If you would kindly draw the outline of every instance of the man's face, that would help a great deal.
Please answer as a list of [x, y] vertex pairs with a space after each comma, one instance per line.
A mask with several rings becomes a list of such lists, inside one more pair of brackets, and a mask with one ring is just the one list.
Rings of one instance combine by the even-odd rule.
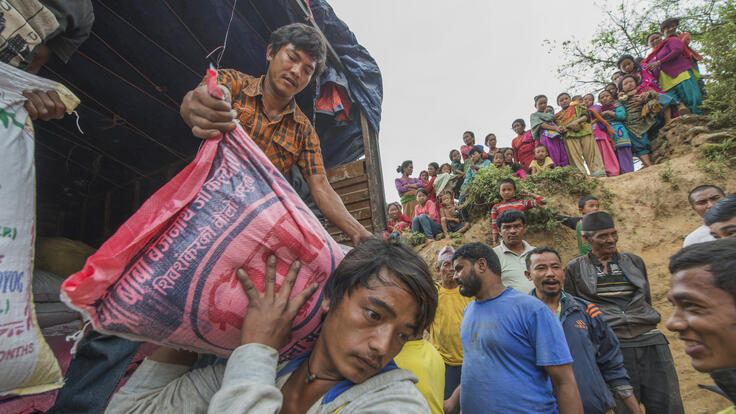
[[522, 135], [524, 132], [524, 127], [521, 123], [517, 122], [514, 122], [512, 126], [513, 131], [518, 135]]
[[548, 252], [540, 254], [532, 254], [530, 261], [530, 269], [525, 272], [526, 277], [534, 283], [537, 292], [549, 297], [554, 297], [560, 294], [565, 278], [565, 271], [559, 258], [554, 253]]
[[674, 311], [666, 324], [667, 329], [678, 333], [678, 337], [685, 342], [685, 351], [691, 358], [692, 365], [696, 370], [706, 372], [726, 368], [736, 368], [736, 303], [731, 295], [726, 291], [713, 285], [713, 277], [707, 267], [701, 266], [679, 271], [672, 276], [668, 299], [674, 306]]
[[333, 308], [329, 300], [323, 301], [322, 307], [326, 314], [320, 335], [325, 337], [325, 346], [336, 370], [345, 378], [355, 383], [360, 383], [373, 376], [400, 352], [405, 342], [417, 334], [416, 322], [418, 311], [418, 304], [406, 285], [392, 272], [382, 269], [379, 274], [382, 281], [375, 277], [370, 280], [367, 287], [358, 285]]
[[662, 37], [661, 35], [657, 33], [658, 34], [653, 34], [650, 36], [648, 41], [650, 48], [654, 49], [659, 46], [659, 45], [662, 41]]
[[474, 138], [471, 134], [467, 133], [464, 133], [463, 136], [463, 142], [467, 145], [473, 145], [474, 143]]
[[599, 211], [600, 206], [598, 200], [587, 200], [584, 205], [582, 209], [580, 211], [581, 215], [589, 214], [590, 213]]
[[569, 95], [565, 94], [563, 94], [563, 95], [559, 97], [557, 102], [561, 107], [564, 110], [568, 108], [570, 104], [571, 99]]
[[310, 55], [289, 43], [272, 55], [273, 51], [270, 45], [267, 48], [267, 60], [269, 61], [268, 76], [274, 88], [276, 93], [284, 97], [292, 97], [300, 92], [306, 87], [310, 80], [315, 69], [316, 64]]
[[615, 227], [610, 229], [598, 230], [593, 233], [592, 237], [585, 237], [590, 244], [594, 252], [605, 255], [615, 253], [617, 249], [616, 248], [618, 237]]
[[478, 266], [478, 262], [485, 259], [478, 259], [475, 264], [464, 258], [461, 257], [454, 260], [454, 268], [455, 272], [454, 277], [455, 282], [459, 285], [459, 291], [461, 295], [468, 297], [478, 296], [477, 295], [482, 286], [482, 281], [476, 272], [475, 267]]
[[447, 259], [442, 262], [438, 269], [442, 280], [443, 284], [447, 286], [455, 286], [455, 282], [454, 277], [455, 272], [452, 259]]
[[709, 226], [710, 230], [712, 236], [717, 239], [728, 238], [736, 238], [736, 215], [729, 220], [715, 223]]
[[693, 194], [691, 197], [692, 206], [696, 213], [702, 218], [708, 209], [709, 209], [718, 201], [723, 198], [723, 194], [715, 188], [707, 188]]
[[500, 233], [502, 237], [504, 242], [508, 247], [517, 246], [522, 243], [525, 233], [526, 229], [526, 225], [522, 223], [522, 219], [518, 219], [512, 222], [501, 224], [500, 229]]

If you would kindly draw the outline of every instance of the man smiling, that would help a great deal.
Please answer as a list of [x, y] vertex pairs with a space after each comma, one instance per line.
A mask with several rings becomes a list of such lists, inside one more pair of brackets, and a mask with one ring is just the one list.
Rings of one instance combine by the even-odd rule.
[[189, 371], [192, 361], [191, 353], [161, 348], [142, 364], [128, 382], [111, 401], [107, 413], [294, 413], [327, 414], [340, 410], [347, 413], [375, 412], [405, 414], [430, 412], [427, 403], [415, 386], [416, 378], [408, 371], [397, 368], [393, 360], [408, 340], [419, 335], [431, 324], [437, 305], [437, 295], [427, 264], [408, 247], [371, 239], [360, 244], [346, 256], [325, 285], [322, 305], [325, 315], [320, 334], [310, 355], [278, 364], [278, 349], [287, 343], [294, 317], [316, 286], [289, 298], [299, 267], [298, 263], [293, 264], [279, 289], [275, 288], [275, 256], [268, 259], [264, 292], [260, 292], [244, 272], [239, 270], [238, 276], [249, 299], [249, 308], [243, 322], [240, 347], [234, 350], [226, 365], [220, 364]]
[[[630, 253], [622, 253], [617, 250], [618, 235], [612, 218], [608, 213], [599, 211], [588, 214], [582, 218], [583, 237], [592, 247], [592, 252], [574, 259], [566, 266], [565, 291], [597, 305], [619, 340], [624, 358], [624, 363], [637, 399], [644, 404], [647, 412], [676, 414], [684, 412], [680, 395], [678, 379], [666, 338], [656, 327], [662, 316], [652, 307], [646, 266], [640, 257]], [[623, 404], [617, 403], [616, 413], [620, 414], [628, 412]]]
[[685, 342], [685, 351], [691, 358], [692, 367], [701, 372], [710, 372], [715, 381], [734, 403], [736, 403], [736, 350], [734, 346], [736, 339], [736, 239], [723, 239], [697, 244], [683, 249], [671, 257], [669, 267], [672, 276], [668, 299], [674, 306], [674, 310], [666, 325], [669, 330], [678, 333], [678, 337]]
[[534, 248], [526, 257], [527, 270], [525, 274], [536, 286], [531, 293], [547, 305], [558, 318], [563, 328], [573, 359], [573, 369], [583, 405], [586, 414], [604, 414], [617, 405], [613, 397], [622, 401], [631, 414], [642, 414], [626, 372], [618, 340], [606, 322], [597, 306], [562, 291], [565, 278], [564, 268], [558, 252], [549, 247]]

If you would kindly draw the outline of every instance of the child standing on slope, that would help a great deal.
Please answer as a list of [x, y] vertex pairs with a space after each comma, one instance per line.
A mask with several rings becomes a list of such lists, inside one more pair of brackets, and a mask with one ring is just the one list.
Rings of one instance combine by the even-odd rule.
[[499, 191], [502, 201], [494, 205], [491, 210], [492, 238], [492, 242], [494, 246], [498, 244], [499, 231], [496, 224], [496, 219], [501, 212], [512, 209], [518, 210], [523, 212], [532, 208], [545, 205], [547, 202], [543, 197], [533, 193], [523, 191], [518, 194], [521, 196], [529, 196], [535, 198], [532, 200], [523, 200], [515, 199], [516, 191], [516, 185], [514, 179], [503, 179], [499, 184]]
[[620, 169], [620, 174], [629, 173], [634, 171], [633, 158], [631, 143], [628, 132], [622, 122], [626, 117], [626, 112], [624, 108], [616, 103], [615, 98], [608, 90], [604, 90], [598, 94], [599, 103], [601, 104], [601, 115], [609, 124], [613, 130], [612, 139]]

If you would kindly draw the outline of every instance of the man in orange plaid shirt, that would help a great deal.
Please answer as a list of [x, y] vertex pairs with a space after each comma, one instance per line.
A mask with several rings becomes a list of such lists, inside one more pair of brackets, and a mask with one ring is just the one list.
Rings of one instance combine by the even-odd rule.
[[347, 210], [339, 197], [328, 183], [323, 163], [319, 139], [309, 120], [295, 103], [294, 96], [306, 87], [313, 77], [317, 77], [325, 67], [326, 47], [322, 36], [313, 28], [304, 24], [297, 23], [281, 27], [272, 33], [265, 57], [269, 63], [266, 75], [255, 77], [230, 69], [218, 70], [218, 82], [227, 96], [222, 100], [210, 96], [205, 85], [201, 85], [186, 94], [179, 112], [196, 137], [203, 139], [215, 138], [224, 132], [232, 131], [239, 122], [248, 135], [255, 141], [281, 173], [285, 174], [296, 164], [304, 177], [317, 207], [328, 220], [333, 223], [356, 243], [371, 235]]

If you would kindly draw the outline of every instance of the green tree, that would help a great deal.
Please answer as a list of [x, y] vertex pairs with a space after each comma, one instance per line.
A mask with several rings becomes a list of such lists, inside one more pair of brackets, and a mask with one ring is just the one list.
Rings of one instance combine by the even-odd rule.
[[591, 40], [570, 39], [558, 42], [548, 40], [544, 41], [551, 46], [551, 52], [562, 53], [567, 62], [558, 68], [558, 76], [563, 80], [569, 81], [572, 87], [590, 85], [601, 87], [610, 82], [611, 76], [616, 70], [616, 61], [623, 54], [645, 57], [650, 52], [645, 38], [652, 32], [659, 30], [659, 23], [669, 17], [681, 17], [679, 30], [690, 32], [692, 37], [692, 45], [697, 51], [702, 45], [701, 41], [723, 25], [723, 10], [733, 0], [660, 0], [634, 1], [620, 0], [615, 7], [601, 5], [602, 17], [595, 34]]
[[707, 95], [704, 101], [704, 106], [712, 118], [711, 125], [715, 127], [736, 127], [736, 53], [734, 53], [734, 45], [736, 45], [736, 1], [730, 0], [717, 6], [715, 12], [719, 17], [719, 21], [713, 24], [714, 29], [706, 32], [702, 38], [702, 52], [705, 65], [708, 69], [710, 78], [706, 85]]

